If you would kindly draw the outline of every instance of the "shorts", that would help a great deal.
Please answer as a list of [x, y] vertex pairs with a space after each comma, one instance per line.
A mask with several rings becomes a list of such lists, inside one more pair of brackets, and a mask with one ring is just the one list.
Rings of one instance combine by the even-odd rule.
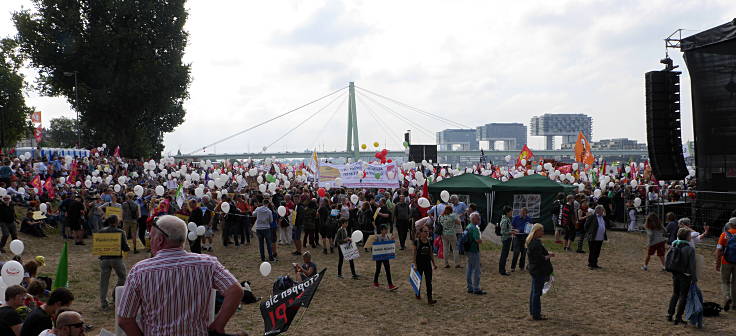
[[301, 240], [302, 227], [298, 226], [294, 226], [292, 229], [292, 240]]
[[321, 226], [319, 230], [320, 236], [324, 237], [325, 238], [334, 238], [334, 237], [336, 233], [333, 229], [327, 226]]
[[81, 223], [81, 219], [72, 219], [68, 218], [66, 225], [68, 227], [73, 231], [78, 231], [82, 229]]
[[648, 256], [654, 255], [656, 251], [657, 256], [661, 256], [660, 257], [665, 255], [665, 242], [661, 242], [654, 245], [648, 247]]
[[576, 236], [576, 232], [575, 228], [572, 228], [568, 227], [562, 229], [564, 233], [564, 236], [565, 240], [574, 241]]

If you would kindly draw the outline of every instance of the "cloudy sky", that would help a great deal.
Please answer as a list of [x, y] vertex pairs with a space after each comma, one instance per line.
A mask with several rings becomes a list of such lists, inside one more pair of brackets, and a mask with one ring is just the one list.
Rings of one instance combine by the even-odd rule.
[[[438, 119], [363, 91], [358, 92], [357, 108], [361, 143], [380, 142], [390, 148], [400, 148], [404, 131], [411, 128], [414, 143], [435, 143], [433, 132], [464, 125], [472, 127], [493, 122], [521, 122], [528, 125], [531, 116], [547, 113], [584, 113], [593, 117], [593, 141], [622, 136], [642, 141], [646, 139], [643, 73], [662, 68], [658, 62], [664, 55], [664, 38], [680, 27], [687, 36], [734, 19], [736, 0], [485, 1], [397, 0], [307, 1], [188, 1], [190, 38], [185, 60], [192, 64], [192, 81], [185, 122], [165, 137], [166, 151], [186, 153], [262, 122], [346, 86], [348, 82], [451, 121]], [[228, 153], [270, 151], [299, 151], [315, 147], [331, 150], [345, 148], [347, 103], [342, 91], [287, 116], [212, 147], [205, 152]], [[41, 97], [29, 91], [29, 103], [44, 113], [44, 123], [57, 116], [75, 116], [63, 98]], [[9, 17], [13, 11], [30, 7], [30, 0], [1, 0], [0, 5], [0, 36], [16, 34]], [[683, 75], [683, 139], [693, 139], [689, 87], [686, 70]], [[543, 147], [543, 137], [529, 137], [530, 148]], [[669, 51], [676, 64], [685, 67], [679, 50]]]

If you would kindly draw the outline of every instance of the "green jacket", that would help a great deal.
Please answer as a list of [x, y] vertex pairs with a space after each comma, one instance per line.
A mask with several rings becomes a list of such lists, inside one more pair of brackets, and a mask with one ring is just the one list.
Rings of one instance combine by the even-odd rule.
[[500, 225], [501, 229], [501, 239], [504, 240], [510, 239], [512, 238], [511, 233], [512, 227], [511, 222], [511, 218], [507, 217], [508, 216], [503, 215], [499, 225]]

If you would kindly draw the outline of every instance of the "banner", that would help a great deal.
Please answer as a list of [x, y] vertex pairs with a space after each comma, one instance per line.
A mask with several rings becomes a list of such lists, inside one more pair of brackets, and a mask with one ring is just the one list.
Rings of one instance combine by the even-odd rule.
[[92, 254], [100, 256], [122, 256], [121, 241], [121, 233], [93, 233], [92, 242]]
[[342, 253], [345, 261], [356, 259], [359, 257], [359, 253], [357, 247], [354, 242], [348, 242], [350, 243], [341, 244], [340, 247]]
[[298, 311], [300, 307], [308, 307], [324, 275], [326, 269], [323, 270], [307, 279], [307, 280], [288, 289], [261, 302], [260, 307], [265, 329], [264, 336], [277, 335], [287, 331]]
[[38, 143], [42, 141], [43, 131], [42, 127], [39, 125], [38, 127], [34, 129], [33, 134], [36, 141]]
[[372, 249], [372, 256], [374, 261], [395, 259], [395, 241], [391, 240], [389, 241], [377, 241], [373, 242]]
[[369, 164], [359, 163], [337, 164], [319, 163], [318, 181], [320, 187], [330, 188], [334, 186], [337, 178], [341, 179], [341, 185], [348, 188], [398, 188], [400, 175], [395, 162], [384, 164]]
[[105, 209], [105, 218], [109, 217], [113, 215], [117, 216], [118, 220], [122, 220], [123, 219], [122, 214], [122, 208], [113, 206], [107, 206]]
[[41, 113], [40, 111], [36, 111], [31, 113], [31, 122], [34, 123], [41, 123]]
[[421, 275], [418, 274], [415, 268], [415, 264], [411, 264], [410, 267], [409, 282], [415, 294], [415, 295], [419, 296], [420, 295], [421, 283]]

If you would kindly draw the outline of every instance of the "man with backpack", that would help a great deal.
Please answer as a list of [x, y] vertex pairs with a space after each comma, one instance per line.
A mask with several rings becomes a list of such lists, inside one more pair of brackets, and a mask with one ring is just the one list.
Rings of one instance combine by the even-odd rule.
[[[137, 230], [138, 220], [141, 216], [140, 206], [134, 201], [135, 195], [133, 192], [128, 192], [126, 195], [126, 201], [122, 204], [123, 224], [123, 231], [125, 232], [126, 236], [132, 238], [133, 242], [133, 253], [138, 253], [137, 248]], [[145, 244], [145, 240], [143, 243]]]
[[[719, 271], [721, 275], [721, 285], [724, 298], [724, 305], [723, 310], [727, 311], [732, 307], [733, 302], [736, 297], [736, 217], [731, 217], [726, 225], [726, 229], [721, 235], [718, 240], [716, 250], [716, 271]], [[736, 304], [733, 307], [736, 308]]]
[[480, 289], [480, 256], [479, 247], [482, 241], [479, 228], [478, 227], [482, 221], [479, 213], [475, 212], [470, 215], [470, 222], [467, 226], [461, 238], [463, 245], [463, 249], [467, 258], [466, 280], [468, 293], [479, 295], [484, 295], [487, 293]]
[[672, 273], [673, 281], [673, 293], [670, 300], [668, 309], [667, 320], [671, 322], [676, 309], [674, 324], [685, 324], [682, 318], [685, 308], [691, 284], [697, 281], [697, 277], [695, 257], [695, 250], [689, 243], [691, 236], [691, 230], [687, 228], [680, 228], [677, 233], [677, 239], [672, 244], [666, 256], [665, 267], [667, 271]]

